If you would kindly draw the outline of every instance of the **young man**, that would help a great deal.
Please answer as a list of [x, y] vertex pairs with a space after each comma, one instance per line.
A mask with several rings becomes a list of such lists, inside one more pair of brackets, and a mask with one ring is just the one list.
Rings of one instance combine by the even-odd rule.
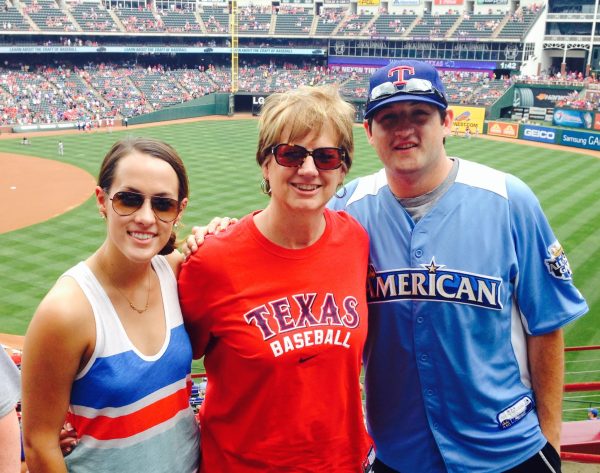
[[398, 61], [376, 71], [371, 78], [364, 125], [369, 140], [385, 167], [376, 174], [349, 182], [346, 195], [330, 205], [346, 210], [360, 221], [370, 235], [370, 266], [368, 286], [370, 317], [365, 357], [368, 426], [377, 448], [376, 472], [560, 472], [560, 434], [563, 375], [563, 341], [562, 326], [587, 312], [587, 304], [574, 286], [568, 261], [531, 190], [517, 178], [478, 164], [445, 155], [444, 140], [452, 131], [453, 112], [448, 107], [444, 87], [435, 68], [419, 61]]

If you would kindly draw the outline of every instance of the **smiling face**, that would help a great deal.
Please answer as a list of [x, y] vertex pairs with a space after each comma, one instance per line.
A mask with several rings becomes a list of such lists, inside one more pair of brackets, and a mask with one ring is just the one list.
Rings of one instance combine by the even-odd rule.
[[447, 158], [442, 140], [450, 133], [453, 116], [452, 111], [448, 109], [443, 122], [437, 107], [428, 103], [413, 101], [401, 101], [386, 106], [374, 114], [371, 126], [366, 122], [364, 124], [369, 142], [375, 149], [385, 167], [389, 182], [395, 194], [404, 197], [407, 190], [394, 189], [394, 180], [404, 183], [411, 182], [417, 186], [419, 195], [435, 188], [447, 175]]
[[[178, 221], [179, 217], [172, 222], [164, 222], [157, 218], [152, 209], [150, 199], [146, 198], [140, 208], [129, 215], [124, 216], [117, 214], [113, 208], [111, 198], [116, 192], [125, 191], [137, 192], [149, 196], [162, 196], [178, 200], [179, 184], [178, 175], [168, 162], [134, 150], [128, 154], [120, 159], [116, 165], [112, 184], [106, 193], [100, 186], [96, 188], [97, 203], [100, 210], [107, 218], [108, 243], [130, 260], [136, 262], [143, 262], [148, 261], [154, 256], [159, 253], [169, 240], [174, 223]], [[185, 207], [188, 199], [184, 199], [181, 208]]]
[[[342, 183], [347, 170], [343, 164], [338, 169], [326, 171], [317, 169], [311, 155], [307, 156], [301, 167], [287, 167], [279, 165], [270, 154], [262, 166], [263, 177], [269, 181], [271, 189], [271, 199], [269, 206], [288, 212], [313, 212], [322, 213], [325, 206], [335, 192], [338, 185]], [[338, 147], [340, 143], [330, 122], [326, 122], [323, 127], [310, 133], [305, 137], [294, 140], [294, 144], [300, 145], [309, 150], [324, 147]], [[284, 129], [280, 139], [283, 144], [289, 141], [289, 131]]]

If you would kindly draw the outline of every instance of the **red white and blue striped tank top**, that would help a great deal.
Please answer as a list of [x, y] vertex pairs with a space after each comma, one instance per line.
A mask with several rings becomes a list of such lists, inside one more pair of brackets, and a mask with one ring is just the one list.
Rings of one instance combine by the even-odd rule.
[[138, 351], [128, 337], [123, 326], [106, 293], [87, 265], [83, 261], [63, 274], [76, 280], [91, 304], [96, 323], [96, 346], [92, 357], [76, 378], [72, 387], [68, 419], [78, 432], [79, 444], [69, 456], [65, 458], [69, 472], [82, 473], [103, 471], [125, 473], [197, 472], [199, 464], [199, 435], [197, 423], [189, 404], [191, 381], [190, 375], [192, 354], [189, 339], [184, 327], [178, 299], [176, 279], [165, 257], [157, 256], [151, 262], [160, 282], [167, 329], [164, 344], [156, 355], [147, 356]]

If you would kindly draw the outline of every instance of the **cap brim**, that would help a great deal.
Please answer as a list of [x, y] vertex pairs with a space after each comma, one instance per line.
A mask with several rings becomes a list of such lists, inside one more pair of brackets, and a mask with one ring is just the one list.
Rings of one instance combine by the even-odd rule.
[[444, 110], [447, 109], [448, 105], [441, 102], [436, 95], [422, 95], [402, 94], [398, 94], [378, 102], [364, 114], [364, 120], [368, 119], [372, 117], [374, 113], [388, 105], [398, 102], [406, 101], [421, 102], [428, 103]]

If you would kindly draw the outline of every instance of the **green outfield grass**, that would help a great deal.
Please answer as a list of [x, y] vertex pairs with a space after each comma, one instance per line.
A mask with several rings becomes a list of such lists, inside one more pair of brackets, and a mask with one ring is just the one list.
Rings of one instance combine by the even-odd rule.
[[[600, 160], [590, 156], [527, 146], [519, 143], [449, 137], [447, 145], [449, 154], [484, 163], [516, 175], [529, 184], [536, 193], [559, 239], [565, 248], [574, 271], [575, 282], [587, 299], [591, 309], [590, 314], [565, 328], [567, 346], [600, 344], [600, 225]], [[100, 133], [81, 133], [61, 136], [66, 153], [59, 160], [81, 167], [95, 176], [104, 155], [112, 143], [126, 134], [159, 138], [175, 146], [186, 163], [191, 183], [191, 198], [184, 220], [188, 230], [191, 225], [206, 222], [215, 215], [240, 216], [266, 205], [266, 198], [259, 190], [260, 173], [254, 157], [257, 138], [256, 120], [251, 119], [223, 121], [204, 121]], [[38, 303], [60, 274], [98, 248], [104, 237], [104, 226], [91, 197], [85, 203], [65, 214], [39, 224], [0, 235], [0, 332], [23, 334]], [[19, 139], [0, 141], [0, 151], [31, 155], [58, 160], [56, 136], [38, 136], [31, 134], [29, 147], [22, 146]], [[378, 159], [366, 140], [362, 128], [356, 127], [356, 157], [349, 178], [370, 173], [380, 167]], [[591, 371], [599, 363], [600, 351], [569, 355], [568, 371]], [[597, 373], [569, 374], [567, 382], [599, 380]], [[20, 205], [16, 202], [3, 202], [1, 206]]]

